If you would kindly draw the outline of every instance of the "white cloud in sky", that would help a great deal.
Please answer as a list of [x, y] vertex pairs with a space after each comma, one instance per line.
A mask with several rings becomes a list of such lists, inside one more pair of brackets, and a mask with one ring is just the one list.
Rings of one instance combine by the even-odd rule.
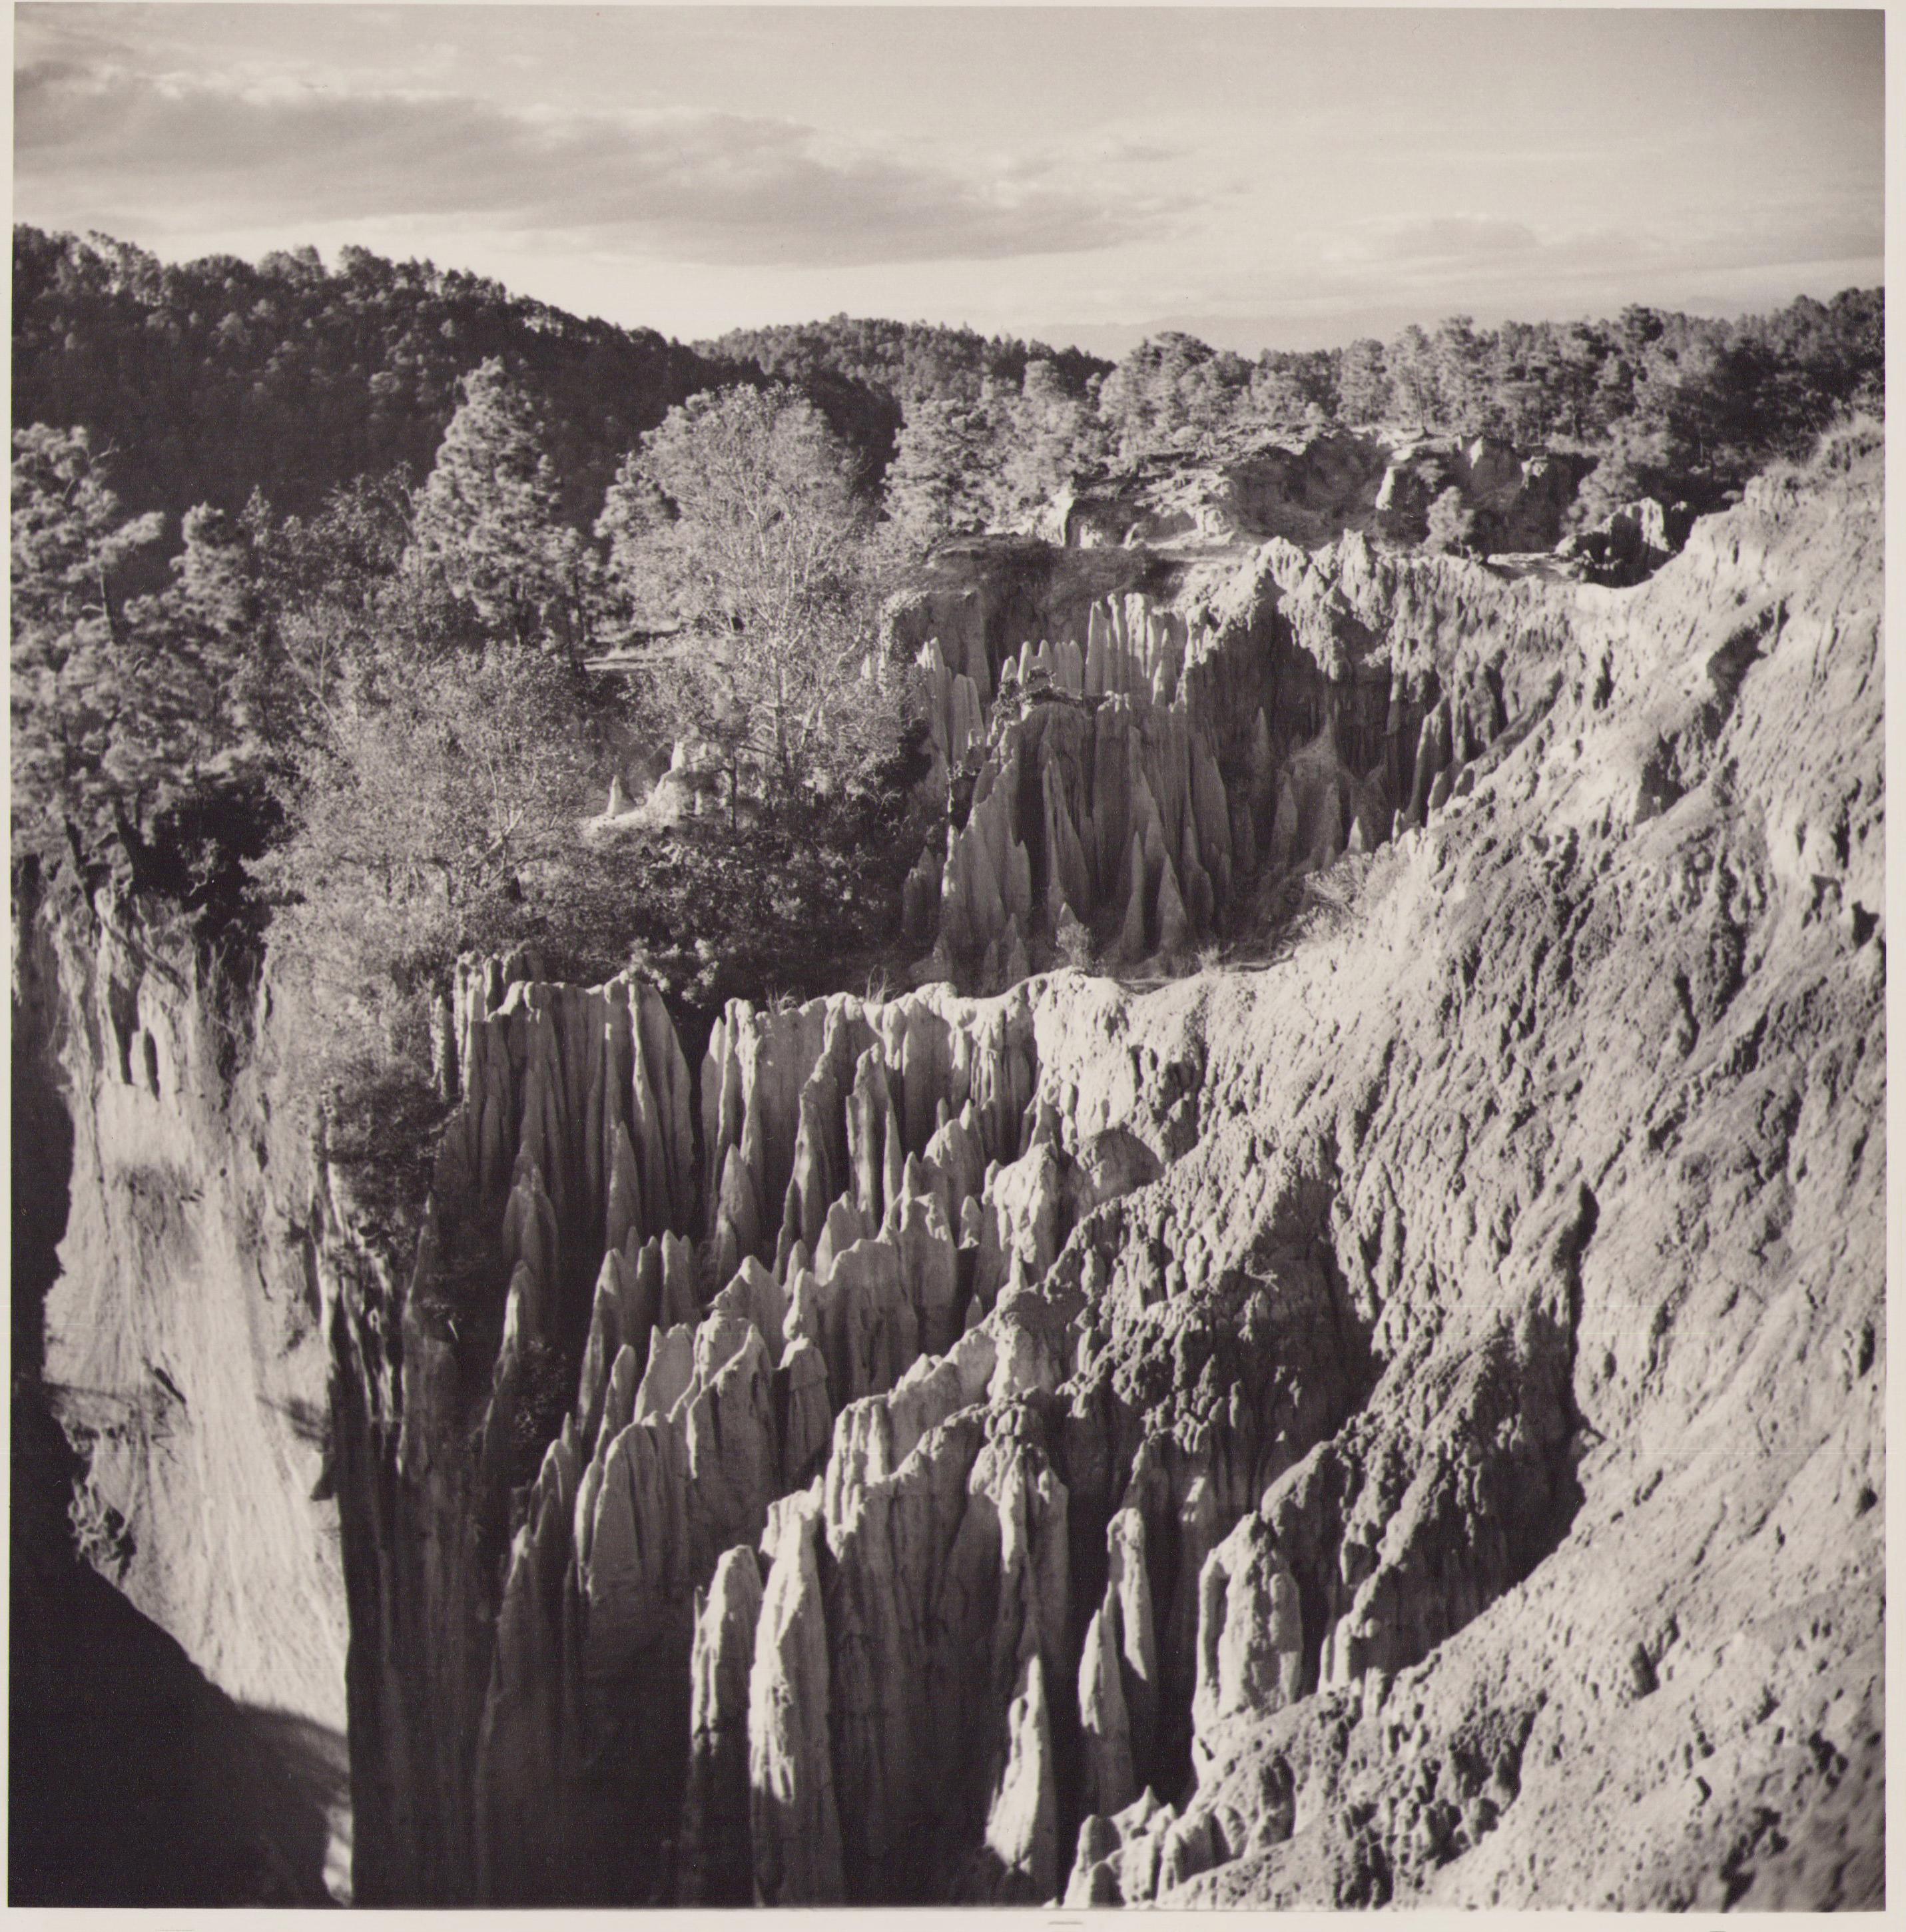
[[1523, 222], [1487, 215], [1452, 214], [1424, 218], [1381, 218], [1353, 228], [1329, 243], [1324, 250], [1325, 260], [1334, 262], [1458, 261], [1523, 254], [1541, 246], [1535, 231]]
[[500, 228], [623, 237], [686, 262], [758, 264], [977, 260], [1100, 250], [1155, 235], [1187, 205], [1182, 195], [1119, 192], [1066, 178], [1057, 157], [1031, 152], [974, 173], [931, 156], [833, 135], [795, 121], [687, 106], [605, 113], [537, 106], [514, 110], [466, 95], [410, 92], [345, 92], [287, 80], [232, 82], [50, 58], [20, 70], [15, 86], [16, 164], [28, 182], [49, 179], [162, 219], [168, 206], [201, 226], [220, 215], [236, 222], [263, 200], [290, 224], [429, 214], [486, 219]]
[[1436, 316], [1578, 314], [1739, 289], [1760, 302], [1878, 276], [1883, 202], [1880, 15], [1770, 10], [535, 7], [36, 4], [16, 8], [15, 214], [45, 226], [104, 229], [169, 255], [350, 242], [471, 268], [559, 304], [687, 335], [848, 310], [1032, 333], [1199, 320], [1269, 342], [1330, 341]]

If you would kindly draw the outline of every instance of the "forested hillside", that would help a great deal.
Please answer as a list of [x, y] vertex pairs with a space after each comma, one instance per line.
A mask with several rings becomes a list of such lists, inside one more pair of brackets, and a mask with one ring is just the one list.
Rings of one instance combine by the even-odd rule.
[[839, 315], [823, 322], [738, 330], [695, 346], [716, 360], [753, 363], [776, 380], [797, 384], [824, 401], [838, 425], [857, 403], [863, 409], [862, 440], [884, 471], [903, 427], [935, 405], [970, 409], [988, 399], [1025, 390], [1030, 368], [1035, 391], [1042, 384], [1076, 404], [1090, 404], [1113, 364], [1085, 352], [1007, 337], [985, 337], [971, 329]]
[[[299, 923], [390, 1055], [415, 1064], [414, 1016], [460, 949], [536, 944], [579, 970], [611, 969], [638, 946], [657, 979], [699, 999], [821, 986], [897, 955], [899, 882], [920, 849], [921, 674], [877, 649], [881, 603], [935, 543], [968, 532], [1021, 530], [1094, 478], [1170, 469], [1349, 428], [1383, 461], [1424, 433], [1499, 439], [1512, 482], [1520, 452], [1570, 451], [1549, 532], [1635, 502], [1715, 508], [1772, 458], [1802, 452], [1835, 417], [1879, 402], [1883, 310], [1877, 290], [1730, 322], [1627, 309], [1614, 322], [1477, 328], [1460, 316], [1383, 344], [1247, 359], [1166, 333], [1109, 366], [1076, 352], [945, 328], [848, 319], [737, 334], [697, 347], [559, 312], [474, 277], [347, 248], [330, 269], [311, 250], [169, 266], [127, 244], [16, 230], [12, 645], [14, 853], [107, 865], [253, 930], [277, 908], [282, 934]], [[655, 780], [688, 746], [695, 824], [665, 838], [574, 838], [579, 817]], [[1387, 547], [1486, 550], [1462, 489], [1451, 488], [1427, 515], [1356, 524]], [[606, 680], [586, 668], [611, 648], [635, 674]], [[1473, 498], [1481, 471], [1454, 462]]]
[[1631, 305], [1612, 320], [1478, 326], [1466, 316], [1327, 351], [1268, 351], [1254, 361], [1172, 331], [1149, 338], [1102, 378], [1034, 357], [1016, 382], [1002, 367], [979, 385], [947, 388], [910, 408], [887, 488], [894, 514], [926, 530], [976, 530], [1017, 518], [1064, 478], [1082, 472], [1115, 475], [1154, 458], [1237, 456], [1268, 440], [1382, 424], [1399, 432], [1499, 438], [1520, 449], [1566, 449], [1592, 460], [1577, 513], [1583, 523], [1642, 495], [1715, 508], [1771, 458], [1799, 456], [1839, 411], [1878, 408], [1883, 365], [1883, 300], [1876, 290], [1845, 291], [1826, 305], [1805, 297], [1766, 317], [1708, 320]]
[[114, 452], [116, 485], [128, 508], [182, 514], [200, 502], [236, 512], [257, 488], [281, 511], [308, 514], [338, 485], [402, 468], [419, 480], [428, 472], [457, 402], [459, 379], [489, 357], [501, 357], [535, 401], [545, 427], [565, 518], [580, 526], [593, 520], [615, 465], [639, 436], [690, 393], [753, 375], [645, 331], [575, 318], [473, 275], [346, 248], [329, 270], [312, 249], [272, 254], [255, 265], [225, 256], [172, 266], [110, 237], [49, 235], [22, 225], [14, 238], [14, 421], [88, 429], [96, 448]]
[[1883, 368], [1881, 292], [1846, 290], [1826, 305], [1805, 297], [1766, 317], [1708, 320], [1631, 306], [1608, 320], [1478, 326], [1464, 316], [1334, 349], [1241, 356], [1172, 331], [1151, 337], [1115, 365], [1077, 350], [937, 326], [851, 317], [738, 332], [689, 347], [648, 331], [577, 319], [475, 276], [346, 248], [328, 270], [312, 250], [172, 265], [110, 238], [47, 235], [23, 225], [14, 232], [14, 421], [88, 430], [95, 450], [112, 452], [116, 488], [128, 509], [183, 514], [201, 502], [236, 513], [257, 489], [278, 512], [309, 514], [341, 484], [401, 470], [416, 482], [428, 473], [469, 370], [499, 358], [539, 418], [563, 522], [587, 532], [622, 458], [676, 404], [709, 387], [785, 382], [813, 401], [854, 456], [854, 476], [917, 542], [1018, 523], [1076, 475], [1118, 472], [1157, 457], [1237, 454], [1267, 440], [1343, 427], [1498, 436], [1523, 450], [1565, 448], [1594, 459], [1580, 502], [1582, 521], [1644, 494], [1713, 508], [1772, 458], [1798, 456], [1838, 412], [1877, 409]]

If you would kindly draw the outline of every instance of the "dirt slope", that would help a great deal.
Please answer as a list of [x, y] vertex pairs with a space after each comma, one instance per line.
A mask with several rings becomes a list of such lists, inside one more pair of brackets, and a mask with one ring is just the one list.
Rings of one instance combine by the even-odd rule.
[[[1554, 1203], [1573, 1217], [1556, 1305], [1571, 1364], [1562, 1408], [1580, 1499], [1559, 1546], [1520, 1584], [1412, 1668], [1363, 1675], [1266, 1720], [1242, 1714], [1216, 1731], [1198, 1804], [1253, 1810], [1265, 1784], [1295, 1791], [1292, 1834], [1196, 1880], [1188, 1899], [1324, 1904], [1412, 1895], [1460, 1904], [1689, 1906], [1877, 1904], [1881, 1886], [1884, 1082], [1880, 516], [1875, 451], [1820, 482], [1763, 481], [1650, 586], [1586, 604], [1584, 664], [1538, 728], [1436, 826], [1371, 865], [1351, 928], [1251, 986], [1213, 992], [1206, 1030], [1289, 1158], [1341, 1178], [1338, 1255], [1354, 1280], [1367, 1261], [1374, 1346], [1390, 1360], [1364, 1412], [1372, 1440], [1421, 1454], [1452, 1358], [1512, 1302], [1524, 1234]], [[1418, 1497], [1421, 1475], [1371, 1526], [1394, 1615], [1436, 1592], [1448, 1547]], [[1262, 1508], [1273, 1523], [1301, 1522], [1288, 1478]], [[1450, 1444], [1460, 1490], [1476, 1444]]]

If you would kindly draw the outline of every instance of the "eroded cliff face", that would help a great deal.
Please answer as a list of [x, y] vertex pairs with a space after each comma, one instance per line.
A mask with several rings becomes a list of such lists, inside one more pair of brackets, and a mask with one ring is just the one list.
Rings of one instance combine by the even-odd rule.
[[896, 644], [918, 649], [935, 761], [929, 784], [948, 794], [949, 820], [906, 882], [905, 932], [928, 952], [916, 975], [992, 992], [1057, 962], [1176, 971], [1237, 932], [1285, 882], [1420, 826], [1465, 783], [1468, 769], [1551, 692], [1567, 648], [1566, 605], [1549, 585], [1508, 579], [1467, 562], [1379, 551], [1357, 534], [1312, 554], [1277, 538], [1241, 562], [1171, 564], [1140, 554], [1043, 553], [1033, 546], [971, 545], [944, 554], [920, 589], [889, 614]]
[[68, 1220], [46, 1310], [46, 1379], [61, 1420], [87, 1464], [75, 1515], [89, 1558], [232, 1694], [336, 1725], [342, 1718], [343, 1615], [333, 1509], [322, 1499], [328, 1362], [311, 1223], [317, 1174], [301, 1123], [275, 1119], [261, 1065], [271, 1044], [233, 1036], [188, 940], [135, 906], [102, 900], [84, 914], [38, 926], [24, 943], [50, 950], [57, 1059], [74, 1136]]
[[1392, 428], [1356, 432], [1336, 430], [1270, 440], [1238, 457], [1201, 461], [1181, 454], [1145, 458], [1116, 472], [1085, 478], [1057, 497], [1040, 519], [1039, 534], [1070, 548], [1159, 544], [1178, 549], [1279, 538], [1315, 548], [1357, 531], [1415, 544], [1426, 536], [1431, 503], [1453, 488], [1472, 515], [1480, 548], [1491, 553], [1544, 552], [1556, 546], [1591, 459], [1571, 452], [1517, 449], [1497, 437], [1457, 438]]
[[[1583, 602], [1583, 662], [1528, 739], [1442, 821], [1372, 874], [1354, 935], [1295, 962], [1235, 1070], [1266, 1069], [1296, 1102], [1283, 1131], [1346, 1174], [1355, 1250], [1377, 1257], [1373, 1348], [1388, 1364], [1358, 1418], [1262, 1496], [1238, 1560], [1269, 1548], [1295, 1573], [1304, 1630], [1326, 1630], [1313, 1698], [1201, 1724], [1199, 1816], [1229, 1852], [1187, 1900], [1692, 1904], [1876, 1903], [1880, 1892], [1883, 1092], [1878, 484], [1870, 457], [1826, 486], [1757, 484], [1740, 512], [1699, 526], [1689, 556], [1643, 592]], [[1474, 1612], [1522, 1568], [1514, 1518], [1532, 1479], [1530, 1436], [1564, 1431], [1574, 1516], [1558, 1546], [1479, 1617]], [[1148, 1856], [1137, 1821], [1075, 1884], [1105, 1892]], [[1322, 1534], [1326, 1601], [1311, 1615], [1304, 1560]], [[1519, 1418], [1499, 1393], [1511, 1364], [1522, 1388]], [[1475, 1553], [1452, 1574], [1451, 1534]]]
[[[1335, 860], [1306, 931], [1280, 963], [1142, 994], [1063, 970], [982, 999], [939, 986], [784, 1010], [731, 1006], [692, 1068], [652, 991], [630, 980], [593, 990], [472, 966], [444, 1018], [443, 1061], [459, 1096], [413, 1267], [353, 1243], [351, 1203], [334, 1188], [325, 1243], [352, 1644], [359, 1897], [365, 1901], [1868, 1902], [1876, 1894], [1880, 1650], [1883, 948], [1877, 452], [1833, 473], [1760, 484], [1685, 556], [1626, 593], [1510, 586], [1346, 545], [1256, 565], [1257, 593], [1197, 626], [1127, 602], [1031, 659], [1063, 692], [992, 730], [965, 835], [1012, 835], [994, 874], [1072, 904], [1069, 821], [1091, 892], [1133, 845], [1070, 787], [1102, 750], [1143, 781], [1140, 855], [1193, 840], [1208, 879], [1250, 826], [1228, 749], [1279, 730], [1300, 748], [1323, 735], [1340, 826], [1344, 788], [1382, 774], [1384, 848]], [[977, 623], [946, 689], [1002, 668]]]
[[[936, 741], [962, 806], [921, 932], [962, 984], [725, 1014], [692, 1058], [650, 988], [550, 985], [523, 962], [470, 962], [438, 1017], [436, 1061], [452, 1108], [416, 1248], [394, 1259], [357, 1169], [321, 1171], [272, 1096], [278, 1016], [263, 998], [231, 1039], [184, 935], [119, 905], [22, 928], [15, 998], [34, 1037], [31, 1087], [71, 1190], [47, 1324], [47, 1384], [84, 1465], [78, 1520], [89, 1556], [234, 1697], [333, 1726], [348, 1702], [358, 1898], [366, 1904], [1013, 1902], [1871, 1904], [1880, 1882], [1884, 953], [1877, 454], [1851, 445], [1816, 476], [1766, 480], [1638, 590], [1549, 586], [1343, 542], [1313, 557], [1277, 542], [1222, 568], [1022, 547], [972, 580], [944, 574], [907, 621], [935, 670]], [[1306, 910], [1277, 962], [1133, 989], [1049, 963], [1077, 940], [1129, 968], [1174, 963], [1297, 880]]]
[[[276, 1030], [266, 1000], [239, 1006], [209, 983], [204, 957], [182, 923], [113, 895], [53, 907], [30, 890], [16, 904], [14, 976], [15, 1155], [16, 1472], [15, 1576], [33, 1580], [16, 1616], [60, 1623], [26, 1631], [27, 1654], [113, 1688], [17, 1682], [16, 1718], [30, 1705], [62, 1736], [57, 1776], [88, 1782], [112, 1812], [95, 1829], [123, 1835], [121, 1851], [44, 1880], [47, 1897], [79, 1902], [322, 1901], [319, 1868], [335, 1893], [348, 1894], [350, 1818], [343, 1800], [345, 1612], [335, 1508], [326, 1498], [329, 1353], [314, 1266], [312, 1210], [318, 1174], [299, 1124], [275, 1114], [269, 1088]], [[118, 1698], [169, 1732], [155, 1756], [179, 1786], [106, 1765]], [[19, 1418], [44, 1407], [62, 1430], [72, 1456], [22, 1439]], [[131, 1600], [116, 1609], [71, 1567], [76, 1552]], [[170, 1861], [146, 1840], [161, 1830], [173, 1840]]]

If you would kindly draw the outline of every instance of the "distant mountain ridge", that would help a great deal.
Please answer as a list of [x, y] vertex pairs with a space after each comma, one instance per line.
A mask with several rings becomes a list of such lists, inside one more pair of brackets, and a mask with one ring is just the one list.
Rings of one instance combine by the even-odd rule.
[[1082, 354], [936, 326], [845, 319], [683, 344], [650, 330], [581, 319], [479, 276], [347, 247], [329, 269], [312, 248], [272, 253], [255, 264], [226, 255], [175, 265], [103, 234], [77, 237], [16, 224], [14, 234], [14, 420], [83, 427], [116, 454], [116, 479], [127, 507], [182, 515], [201, 501], [236, 512], [257, 488], [281, 512], [310, 513], [339, 484], [402, 466], [422, 479], [456, 405], [458, 379], [488, 356], [499, 356], [537, 402], [563, 488], [565, 514], [580, 528], [592, 523], [618, 460], [677, 404], [706, 388], [781, 380], [806, 391], [879, 477], [890, 458], [906, 406], [924, 394], [977, 393], [984, 377], [1019, 382], [1029, 359], [1049, 357], [1078, 390], [1112, 366]]

